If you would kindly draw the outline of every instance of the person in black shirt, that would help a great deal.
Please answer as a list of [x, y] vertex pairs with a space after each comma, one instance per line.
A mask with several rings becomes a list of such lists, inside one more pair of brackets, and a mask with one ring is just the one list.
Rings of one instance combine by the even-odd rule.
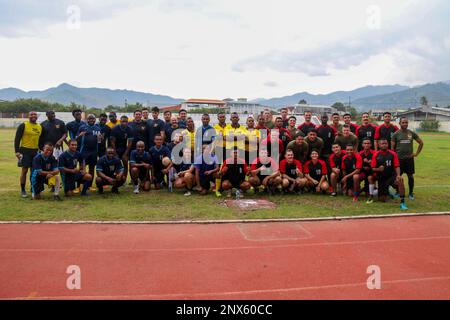
[[323, 140], [322, 159], [326, 160], [327, 161], [329, 156], [332, 152], [332, 147], [335, 137], [337, 134], [336, 130], [328, 124], [328, 116], [327, 114], [323, 114], [321, 118], [321, 125], [317, 127], [317, 136], [321, 138]]
[[101, 130], [102, 137], [101, 141], [98, 146], [98, 157], [100, 158], [106, 154], [106, 149], [110, 144], [111, 127], [107, 126], [106, 124], [108, 120], [108, 116], [106, 114], [102, 113], [99, 117], [99, 122], [98, 124]]
[[369, 122], [369, 114], [365, 112], [365, 113], [362, 114], [362, 125], [358, 127], [355, 134], [358, 138], [359, 144], [358, 148], [360, 151], [363, 150], [363, 145], [362, 147], [363, 140], [368, 139], [370, 140], [372, 147], [373, 150], [374, 148], [374, 142], [375, 134], [377, 126], [374, 125]]
[[128, 117], [125, 115], [121, 117], [121, 123], [113, 128], [111, 131], [111, 145], [115, 150], [119, 158], [122, 161], [124, 169], [124, 176], [126, 181], [128, 166], [128, 162], [133, 140], [133, 131], [128, 125]]
[[[83, 123], [81, 119], [82, 119], [82, 110], [80, 109], [76, 109], [72, 111], [72, 114], [75, 120], [70, 122], [66, 124], [66, 127], [69, 139], [76, 139], [76, 137], [78, 133], [80, 127]], [[78, 152], [80, 149], [82, 144], [78, 144]], [[66, 144], [68, 144], [67, 139], [66, 140]]]
[[147, 122], [142, 120], [142, 113], [139, 109], [134, 112], [134, 119], [133, 121], [129, 123], [129, 127], [133, 130], [133, 135], [132, 150], [136, 149], [137, 142], [142, 141], [144, 142], [145, 146], [147, 146], [148, 132], [148, 127]]
[[113, 147], [108, 147], [106, 151], [106, 155], [100, 158], [97, 164], [97, 169], [96, 167], [97, 175], [96, 182], [99, 194], [103, 194], [103, 185], [112, 185], [111, 192], [117, 194], [119, 193], [118, 188], [122, 186], [125, 182], [126, 178], [124, 175], [124, 168], [120, 159], [116, 156], [116, 152]]
[[154, 142], [155, 136], [160, 135], [163, 139], [164, 142], [165, 140], [165, 127], [166, 125], [164, 121], [158, 118], [160, 112], [158, 107], [153, 107], [151, 110], [153, 119], [149, 119], [147, 122], [148, 130], [148, 147], [149, 149], [155, 145]]
[[63, 151], [63, 143], [67, 137], [67, 131], [66, 126], [64, 122], [58, 119], [56, 119], [54, 111], [47, 111], [46, 113], [47, 119], [41, 123], [42, 129], [43, 129], [41, 138], [44, 143], [50, 142], [54, 147], [53, 154], [57, 160], [59, 156]]

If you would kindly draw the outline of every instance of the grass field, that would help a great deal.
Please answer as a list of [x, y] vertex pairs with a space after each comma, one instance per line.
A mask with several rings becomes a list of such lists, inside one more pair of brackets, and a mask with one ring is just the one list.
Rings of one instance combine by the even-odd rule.
[[[59, 202], [50, 201], [52, 195], [45, 190], [44, 200], [40, 202], [19, 198], [19, 171], [13, 149], [14, 129], [0, 129], [0, 195], [1, 199], [0, 220], [50, 220], [54, 221], [63, 220], [184, 220], [229, 219], [282, 218], [337, 216], [396, 213], [400, 212], [398, 202], [366, 204], [364, 200], [354, 204], [350, 198], [341, 196], [334, 199], [324, 195], [305, 195], [247, 196], [255, 198], [262, 197], [274, 202], [279, 207], [275, 210], [240, 211], [226, 208], [222, 200], [212, 195], [202, 196], [195, 194], [188, 198], [184, 197], [182, 192], [169, 193], [164, 190], [134, 195], [129, 185], [121, 189], [121, 194], [115, 197], [107, 192], [102, 196], [95, 194], [87, 198], [76, 197]], [[406, 201], [410, 212], [450, 211], [450, 133], [422, 134], [425, 144], [423, 152], [416, 161], [416, 201]]]

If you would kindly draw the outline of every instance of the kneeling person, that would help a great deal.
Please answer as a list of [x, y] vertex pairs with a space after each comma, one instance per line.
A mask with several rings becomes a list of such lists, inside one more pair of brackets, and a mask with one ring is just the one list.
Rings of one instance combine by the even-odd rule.
[[264, 191], [266, 188], [273, 195], [276, 188], [281, 185], [282, 181], [278, 163], [271, 157], [268, 156], [268, 150], [263, 148], [259, 152], [259, 157], [255, 159], [251, 165], [251, 176], [249, 179], [250, 184], [255, 188], [259, 187], [260, 191]]
[[251, 186], [249, 182], [245, 180], [248, 172], [248, 168], [247, 164], [243, 158], [239, 158], [238, 155], [239, 150], [236, 147], [233, 151], [233, 157], [226, 159], [222, 165], [220, 172], [222, 179], [222, 189], [226, 191], [230, 190], [230, 192], [228, 192], [228, 196], [231, 196], [231, 190], [233, 188], [237, 189], [238, 194], [239, 192], [248, 190]]
[[59, 196], [60, 184], [60, 179], [57, 161], [53, 155], [53, 145], [50, 143], [46, 143], [44, 147], [42, 152], [37, 154], [33, 159], [32, 166], [31, 179], [32, 193], [32, 197], [35, 201], [41, 199], [41, 192], [44, 191], [44, 184], [50, 185], [51, 180], [55, 181], [54, 190], [54, 200], [61, 200]]
[[150, 191], [151, 184], [150, 181], [151, 157], [149, 153], [145, 151], [145, 143], [142, 141], [138, 141], [136, 145], [136, 150], [131, 151], [130, 160], [130, 170], [131, 179], [133, 183], [134, 187], [134, 193], [137, 194], [139, 193], [139, 188], [145, 191]]
[[362, 159], [360, 155], [355, 151], [355, 147], [350, 143], [346, 148], [346, 154], [342, 160], [342, 166], [343, 176], [342, 181], [343, 189], [349, 196], [353, 195], [353, 200], [354, 202], [358, 201], [360, 185], [360, 174], [362, 167]]
[[313, 191], [318, 192], [322, 191], [324, 194], [329, 189], [329, 185], [327, 181], [327, 167], [324, 161], [319, 159], [319, 153], [316, 149], [311, 152], [311, 159], [305, 163], [304, 170], [305, 175], [308, 180], [306, 186], [312, 189]]
[[77, 140], [73, 139], [68, 142], [69, 149], [61, 154], [58, 160], [58, 165], [62, 178], [65, 196], [72, 196], [73, 192], [76, 188], [76, 184], [83, 184], [83, 188], [81, 194], [83, 196], [87, 195], [87, 189], [91, 186], [92, 178], [91, 174], [86, 173], [82, 155], [77, 149]]
[[118, 188], [124, 184], [126, 179], [124, 172], [124, 168], [120, 159], [117, 157], [115, 149], [108, 147], [106, 153], [106, 155], [100, 158], [97, 164], [97, 169], [96, 167], [97, 174], [96, 183], [98, 190], [98, 194], [103, 194], [103, 185], [112, 185], [111, 192], [114, 193], [119, 193]]
[[174, 172], [173, 177], [169, 177], [174, 181], [174, 187], [177, 189], [181, 189], [186, 188], [185, 196], [191, 196], [193, 188], [195, 184], [194, 167], [191, 163], [191, 159], [192, 151], [190, 147], [185, 147], [182, 152], [181, 164], [177, 164], [177, 159], [173, 158], [172, 161], [172, 167], [169, 172]]
[[285, 158], [280, 163], [280, 172], [282, 176], [283, 181], [282, 182], [283, 189], [292, 192], [296, 189], [299, 191], [304, 187], [307, 181], [302, 172], [302, 166], [300, 161], [294, 159], [294, 154], [292, 150], [288, 149], [285, 154]]

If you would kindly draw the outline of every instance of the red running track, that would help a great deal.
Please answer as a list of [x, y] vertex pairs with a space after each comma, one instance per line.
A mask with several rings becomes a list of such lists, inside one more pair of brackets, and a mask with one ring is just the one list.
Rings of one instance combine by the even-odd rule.
[[[418, 216], [415, 217], [312, 222], [160, 225], [68, 224], [0, 224], [0, 298], [77, 299], [381, 299], [450, 299], [450, 216]], [[66, 286], [68, 265], [78, 265], [81, 271], [81, 290], [69, 290]], [[381, 270], [381, 289], [368, 290], [366, 268], [371, 265], [378, 265]]]

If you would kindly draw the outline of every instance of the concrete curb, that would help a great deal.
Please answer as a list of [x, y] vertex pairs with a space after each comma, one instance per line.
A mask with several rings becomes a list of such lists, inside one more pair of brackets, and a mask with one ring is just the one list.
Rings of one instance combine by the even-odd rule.
[[58, 221], [0, 221], [0, 225], [15, 224], [119, 224], [153, 224], [157, 225], [166, 224], [219, 224], [242, 223], [256, 223], [279, 222], [303, 222], [347, 220], [368, 219], [395, 218], [422, 216], [429, 216], [450, 215], [450, 212], [428, 212], [426, 213], [402, 213], [396, 214], [374, 215], [346, 216], [317, 217], [305, 218], [288, 218], [266, 219], [241, 219], [219, 220], [191, 220], [169, 221], [64, 221], [66, 220]]

